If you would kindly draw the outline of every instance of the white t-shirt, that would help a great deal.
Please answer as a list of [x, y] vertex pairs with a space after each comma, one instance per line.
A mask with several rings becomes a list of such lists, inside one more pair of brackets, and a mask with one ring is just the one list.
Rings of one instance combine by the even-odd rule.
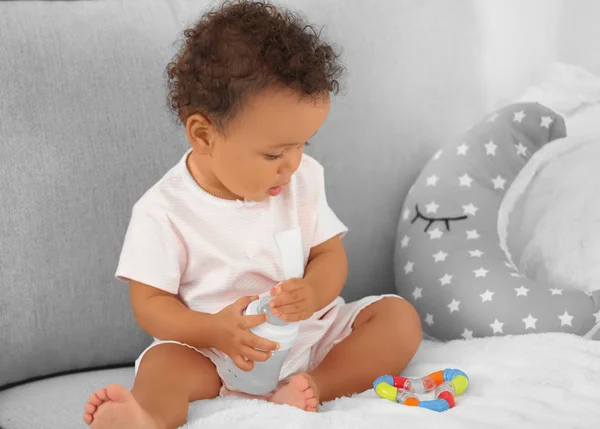
[[346, 233], [347, 229], [328, 205], [325, 193], [323, 168], [318, 162], [306, 155], [289, 183], [279, 195], [257, 203], [222, 199], [209, 194], [197, 184], [187, 169], [186, 160], [191, 150], [169, 172], [142, 196], [133, 208], [116, 273], [117, 278], [124, 281], [134, 280], [180, 296], [183, 302], [192, 310], [214, 314], [243, 296], [266, 294], [275, 284], [292, 277], [302, 277], [309, 255], [310, 249], [337, 235]]

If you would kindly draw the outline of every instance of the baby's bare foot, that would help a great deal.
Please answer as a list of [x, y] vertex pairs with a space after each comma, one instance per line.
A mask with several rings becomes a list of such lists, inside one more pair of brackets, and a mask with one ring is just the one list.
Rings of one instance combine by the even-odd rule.
[[296, 407], [309, 412], [316, 412], [319, 402], [316, 386], [311, 377], [307, 374], [300, 374], [293, 376], [289, 384], [283, 386], [272, 395], [269, 399], [269, 401], [277, 404], [284, 404]]
[[93, 429], [159, 429], [159, 425], [153, 419], [138, 403], [132, 394], [124, 388], [116, 384], [111, 384], [107, 388], [103, 388], [92, 394], [84, 408], [83, 420]]

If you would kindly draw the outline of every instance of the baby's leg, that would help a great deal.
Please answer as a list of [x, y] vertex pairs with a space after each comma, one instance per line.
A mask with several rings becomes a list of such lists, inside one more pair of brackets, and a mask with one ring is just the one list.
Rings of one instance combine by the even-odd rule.
[[371, 388], [375, 379], [383, 374], [399, 374], [409, 363], [415, 354], [422, 339], [420, 319], [414, 307], [407, 301], [394, 297], [385, 297], [364, 308], [354, 320], [352, 333], [344, 340], [332, 348], [317, 368], [309, 374], [315, 385], [321, 402], [332, 400], [336, 398], [362, 392]]
[[167, 343], [154, 346], [145, 353], [140, 363], [133, 388], [130, 392], [118, 385], [112, 384], [91, 395], [83, 416], [84, 421], [94, 429], [115, 429], [119, 428], [136, 429], [174, 429], [186, 423], [189, 402], [216, 397], [222, 384], [214, 366], [210, 360], [193, 349], [177, 344]]

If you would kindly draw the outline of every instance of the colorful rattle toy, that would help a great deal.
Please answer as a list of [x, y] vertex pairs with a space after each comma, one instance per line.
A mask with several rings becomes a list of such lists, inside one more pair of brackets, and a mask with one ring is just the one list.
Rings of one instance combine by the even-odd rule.
[[[468, 376], [463, 372], [456, 369], [444, 369], [446, 370], [434, 372], [423, 378], [408, 378], [397, 376], [384, 375], [376, 379], [373, 385], [375, 390], [379, 397], [400, 403], [409, 406], [415, 406], [428, 409], [439, 412], [445, 411], [454, 407], [455, 403], [454, 396], [462, 394], [466, 389], [468, 385]], [[434, 390], [436, 399], [427, 401], [420, 401], [415, 393], [426, 393]]]

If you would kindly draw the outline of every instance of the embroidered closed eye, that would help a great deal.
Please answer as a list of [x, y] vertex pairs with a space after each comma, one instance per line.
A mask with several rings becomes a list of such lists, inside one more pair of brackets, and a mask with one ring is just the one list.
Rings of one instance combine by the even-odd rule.
[[425, 215], [420, 212], [418, 204], [416, 204], [415, 207], [416, 213], [414, 217], [411, 222], [411, 224], [415, 222], [419, 219], [422, 219], [427, 222], [427, 226], [425, 227], [424, 232], [427, 232], [430, 227], [436, 222], [444, 222], [447, 231], [450, 231], [450, 222], [455, 221], [465, 220], [469, 217], [466, 215], [454, 217], [443, 217], [437, 218], [429, 217]]

